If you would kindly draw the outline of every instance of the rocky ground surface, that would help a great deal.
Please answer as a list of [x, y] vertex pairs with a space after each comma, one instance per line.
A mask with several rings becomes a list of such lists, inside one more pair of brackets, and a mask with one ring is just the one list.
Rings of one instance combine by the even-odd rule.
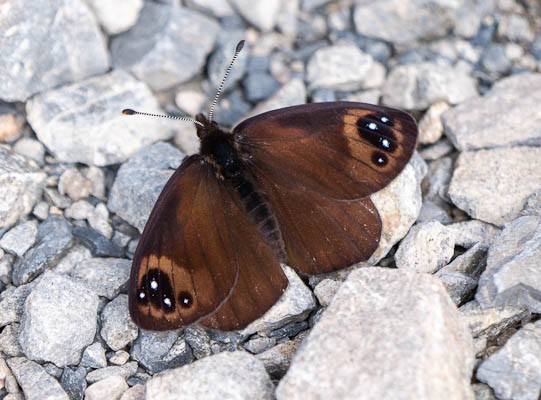
[[[541, 9], [538, 0], [363, 0], [353, 1], [305, 0], [121, 0], [6, 0], [0, 6], [0, 399], [274, 399], [539, 399], [541, 385]], [[247, 44], [230, 76], [215, 115], [219, 123], [229, 127], [249, 115], [289, 105], [323, 101], [346, 100], [378, 103], [407, 110], [419, 120], [420, 140], [418, 151], [400, 176], [373, 197], [385, 224], [380, 247], [369, 262], [335, 274], [303, 280], [285, 266], [291, 284], [279, 302], [263, 317], [241, 332], [218, 333], [191, 326], [178, 332], [154, 333], [139, 330], [128, 315], [126, 290], [133, 253], [149, 213], [164, 183], [186, 155], [197, 151], [198, 143], [192, 123], [120, 115], [123, 108], [192, 116], [210, 104], [237, 42], [244, 38]]]

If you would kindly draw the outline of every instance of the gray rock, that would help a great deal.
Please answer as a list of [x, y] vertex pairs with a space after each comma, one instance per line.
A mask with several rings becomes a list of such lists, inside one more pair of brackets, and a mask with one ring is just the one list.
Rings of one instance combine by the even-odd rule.
[[316, 285], [314, 289], [314, 294], [318, 300], [320, 304], [324, 307], [328, 306], [339, 288], [343, 282], [330, 279], [324, 279]]
[[538, 189], [541, 181], [541, 170], [538, 166], [538, 162], [541, 158], [541, 149], [536, 147], [516, 147], [514, 148], [501, 148], [461, 153], [457, 161], [452, 180], [449, 187], [448, 194], [454, 204], [474, 218], [500, 226], [514, 219], [524, 207], [527, 197]]
[[60, 383], [69, 396], [70, 400], [83, 400], [84, 396], [84, 392], [87, 386], [85, 378], [86, 374], [86, 370], [84, 367], [80, 367], [74, 370], [66, 366], [63, 371], [62, 375], [60, 379]]
[[422, 203], [421, 189], [420, 184], [427, 171], [426, 162], [415, 152], [412, 159], [400, 174], [391, 183], [381, 190], [371, 196], [371, 200], [374, 202], [382, 220], [383, 230], [380, 239], [379, 246], [368, 261], [369, 264], [375, 264], [384, 257], [395, 244], [405, 236], [419, 215]]
[[7, 232], [0, 238], [0, 246], [6, 251], [15, 254], [21, 258], [27, 250], [34, 245], [38, 232], [36, 220], [31, 220], [18, 225]]
[[486, 248], [481, 244], [477, 244], [456, 258], [449, 264], [437, 271], [435, 275], [440, 279], [446, 288], [452, 300], [457, 306], [463, 303], [469, 298], [471, 298], [475, 288], [477, 287], [479, 277], [486, 264]]
[[504, 45], [498, 44], [497, 42], [486, 47], [482, 55], [481, 64], [486, 71], [493, 74], [503, 74], [509, 71], [512, 65], [511, 60], [507, 56]]
[[107, 360], [105, 354], [105, 350], [100, 342], [95, 342], [89, 346], [84, 350], [80, 365], [84, 367], [95, 368], [105, 368], [107, 365]]
[[524, 208], [521, 212], [520, 215], [536, 215], [541, 216], [541, 188], [530, 195], [527, 199], [526, 204]]
[[55, 266], [66, 253], [73, 243], [73, 237], [70, 226], [62, 216], [57, 215], [53, 215], [39, 225], [37, 237], [37, 245], [26, 252], [24, 258], [21, 263], [15, 265], [12, 276], [13, 282], [17, 285], [28, 283], [41, 273], [46, 269]]
[[9, 357], [18, 357], [23, 355], [22, 350], [20, 346], [18, 341], [18, 337], [20, 332], [20, 325], [17, 323], [12, 323], [4, 328], [0, 334], [0, 351], [4, 354]]
[[487, 248], [491, 245], [498, 235], [502, 231], [493, 225], [476, 220], [470, 220], [468, 221], [455, 223], [447, 226], [448, 230], [452, 231], [455, 238], [455, 245], [469, 249], [478, 243]]
[[276, 390], [276, 399], [289, 399], [336, 398], [347, 399], [360, 398], [473, 399], [470, 382], [474, 359], [471, 335], [460, 319], [457, 311], [440, 282], [432, 276], [411, 271], [393, 270], [382, 268], [361, 268], [352, 272], [336, 294], [332, 302], [297, 352], [291, 366]]
[[15, 357], [7, 360], [8, 365], [16, 378], [23, 391], [24, 395], [27, 400], [69, 400], [67, 393], [63, 390], [58, 381], [48, 374], [43, 367], [38, 364], [23, 357]]
[[114, 365], [121, 366], [126, 364], [126, 363], [129, 359], [129, 353], [123, 350], [119, 350], [113, 355], [109, 358], [109, 362]]
[[[225, 30], [217, 39], [217, 48], [211, 55], [208, 61], [207, 67], [209, 84], [212, 89], [216, 91], [222, 82], [229, 65], [235, 52], [237, 44], [242, 40], [246, 38], [246, 32], [243, 30]], [[227, 79], [223, 87], [223, 91], [226, 91], [233, 87], [244, 75], [248, 59], [248, 53], [251, 51], [246, 43], [243, 49], [238, 55], [233, 68], [231, 69]]]
[[517, 14], [510, 14], [506, 15], [504, 14], [498, 24], [497, 32], [499, 36], [507, 40], [528, 43], [533, 41], [535, 37], [535, 33], [532, 29], [526, 16]]
[[474, 338], [485, 337], [489, 340], [494, 340], [510, 329], [520, 325], [521, 321], [525, 321], [530, 318], [530, 314], [526, 309], [509, 306], [503, 308], [499, 307], [487, 308], [482, 308], [476, 300], [472, 300], [464, 305], [459, 309], [461, 317], [470, 329]]
[[174, 171], [180, 164], [183, 157], [182, 153], [167, 143], [157, 143], [141, 150], [122, 165], [118, 172], [114, 183], [111, 189], [108, 205], [109, 210], [115, 213], [142, 232], [153, 206], [165, 184]]
[[280, 84], [273, 76], [266, 72], [252, 72], [243, 81], [244, 92], [247, 99], [251, 102], [257, 102], [266, 99], [275, 93], [280, 88]]
[[437, 142], [442, 137], [444, 129], [443, 128], [443, 124], [441, 120], [441, 115], [451, 107], [445, 102], [440, 102], [432, 105], [423, 116], [419, 123], [419, 142], [422, 144], [432, 144]]
[[115, 35], [125, 31], [133, 26], [136, 22], [143, 5], [143, 0], [124, 0], [112, 2], [105, 0], [86, 0], [92, 10], [96, 16], [100, 24], [108, 35]]
[[31, 212], [36, 202], [40, 199], [47, 175], [39, 170], [36, 164], [32, 161], [11, 151], [7, 146], [0, 145], [0, 186], [2, 189], [0, 196], [0, 229], [10, 227], [21, 217]]
[[85, 200], [78, 200], [73, 203], [66, 209], [64, 213], [65, 217], [72, 218], [78, 220], [82, 220], [86, 219], [90, 217], [94, 211], [94, 206]]
[[277, 20], [280, 10], [283, 6], [281, 0], [230, 0], [229, 3], [251, 24], [261, 31], [271, 31], [277, 22]]
[[136, 384], [128, 389], [128, 390], [124, 392], [120, 399], [121, 400], [145, 400], [146, 394], [146, 388], [144, 385], [140, 384]]
[[92, 259], [92, 254], [87, 248], [79, 244], [77, 244], [70, 248], [68, 252], [58, 263], [53, 270], [56, 272], [66, 274], [71, 274], [76, 265], [85, 260]]
[[222, 17], [234, 15], [235, 13], [230, 4], [221, 0], [187, 0], [185, 4], [189, 5], [191, 9], [192, 8], [200, 10], [206, 14], [211, 15], [218, 17]]
[[452, 233], [444, 226], [436, 221], [419, 224], [414, 226], [402, 241], [395, 255], [395, 261], [398, 268], [403, 269], [411, 269], [420, 272], [434, 273], [448, 263], [453, 256], [455, 243]]
[[291, 322], [303, 321], [316, 306], [316, 304], [312, 293], [295, 272], [289, 267], [285, 266], [283, 269], [289, 281], [289, 284], [286, 290], [277, 302], [260, 318], [248, 325], [245, 329], [241, 331], [242, 335], [250, 335], [256, 332], [263, 336], [267, 336], [270, 332], [283, 326]]
[[37, 203], [32, 212], [34, 216], [41, 220], [44, 220], [48, 218], [49, 214], [49, 205], [46, 201], [41, 201]]
[[274, 378], [281, 378], [287, 371], [291, 364], [293, 358], [302, 341], [308, 334], [301, 334], [293, 340], [284, 341], [261, 353], [256, 355], [257, 360], [262, 361], [268, 373]]
[[541, 110], [534, 105], [541, 103], [541, 74], [525, 73], [511, 76], [498, 82], [482, 97], [474, 98], [461, 104], [446, 112], [443, 116], [446, 134], [456, 148], [462, 151], [513, 145], [541, 145], [541, 137], [539, 133], [541, 127]]
[[418, 218], [416, 223], [423, 223], [427, 222], [436, 221], [444, 225], [452, 223], [452, 220], [448, 208], [443, 204], [438, 204], [430, 200], [424, 201]]
[[33, 281], [32, 283], [16, 287], [12, 286], [9, 287], [0, 293], [0, 327], [10, 324], [14, 322], [19, 322], [23, 312], [25, 300], [30, 293], [35, 284]]
[[495, 397], [493, 392], [489, 386], [485, 384], [481, 383], [473, 383], [472, 386], [476, 400], [497, 400], [497, 398]]
[[78, 363], [84, 348], [92, 342], [96, 333], [97, 321], [98, 297], [92, 292], [81, 284], [65, 276], [48, 271], [43, 276], [26, 299], [21, 324], [19, 341], [25, 355], [30, 359], [38, 361], [49, 361], [60, 367]]
[[268, 333], [268, 337], [275, 338], [278, 340], [282, 340], [282, 339], [294, 337], [300, 333], [307, 330], [309, 325], [307, 321], [301, 321], [297, 322], [293, 322], [286, 325], [282, 327], [272, 331]]
[[127, 286], [131, 267], [131, 262], [125, 259], [111, 258], [92, 258], [77, 263], [71, 274], [74, 278], [78, 279], [86, 284], [96, 293], [109, 299], [112, 299], [119, 294], [121, 290]]
[[487, 383], [491, 387], [498, 398], [527, 400], [525, 399], [538, 399], [541, 393], [541, 350], [541, 321], [526, 325], [510, 338], [502, 348], [487, 359], [479, 366], [476, 376], [480, 381]]
[[241, 351], [235, 352], [225, 352], [199, 360], [191, 364], [159, 374], [147, 382], [146, 400], [152, 400], [177, 399], [182, 398], [191, 399], [195, 398], [216, 399], [272, 399], [274, 387], [262, 363], [253, 356]]
[[91, 183], [91, 189], [90, 193], [95, 197], [99, 199], [103, 199], [105, 195], [105, 175], [103, 170], [99, 168], [94, 166], [90, 166], [90, 167], [82, 169], [82, 172], [86, 179], [88, 179]]
[[429, 62], [415, 64], [401, 65], [395, 67], [391, 70], [383, 87], [383, 93], [382, 102], [386, 105], [393, 107], [411, 110], [421, 110], [439, 102], [446, 102], [450, 104], [457, 104], [477, 95], [476, 80], [458, 69]]
[[426, 161], [432, 161], [447, 155], [454, 150], [453, 146], [447, 139], [443, 139], [432, 145], [426, 147], [419, 151], [420, 156]]
[[501, 234], [490, 248], [488, 253], [487, 266], [480, 279], [476, 299], [482, 307], [506, 306], [523, 307], [534, 313], [541, 313], [541, 270], [538, 266], [541, 255], [541, 216], [524, 216], [506, 224]]
[[212, 49], [218, 32], [218, 25], [214, 20], [201, 14], [182, 7], [176, 7], [149, 2], [145, 2], [136, 25], [127, 32], [116, 36], [111, 43], [111, 52], [114, 66], [120, 68], [129, 70], [140, 79], [144, 81], [155, 90], [163, 90], [189, 80], [202, 70], [207, 56]]
[[452, 177], [453, 169], [453, 159], [450, 157], [443, 157], [433, 161], [428, 164], [428, 171], [422, 182], [423, 198], [426, 200], [432, 201], [438, 204], [449, 202], [448, 194], [448, 187]]
[[269, 99], [259, 104], [249, 113], [245, 117], [253, 116], [268, 111], [299, 104], [305, 104], [307, 97], [307, 91], [303, 80], [298, 78], [293, 78], [285, 84]]
[[103, 322], [100, 334], [110, 348], [115, 351], [123, 348], [137, 338], [138, 334], [138, 329], [137, 327], [130, 317], [128, 309], [128, 296], [122, 293], [106, 305], [102, 312], [102, 320]]
[[109, 60], [105, 41], [89, 9], [83, 1], [53, 0], [36, 4], [30, 0], [23, 0], [15, 3], [1, 12], [0, 36], [4, 38], [2, 46], [4, 56], [0, 71], [0, 76], [4, 76], [0, 84], [0, 98], [7, 102], [19, 101], [23, 102], [36, 93], [90, 76], [105, 72], [109, 67]]
[[148, 370], [153, 373], [160, 372], [169, 367], [168, 363], [165, 359], [179, 337], [178, 332], [154, 332], [140, 331], [139, 335], [132, 346], [130, 353], [132, 358], [137, 361]]
[[222, 126], [227, 128], [235, 125], [238, 121], [242, 120], [251, 109], [251, 105], [247, 102], [246, 102], [242, 96], [242, 92], [240, 89], [236, 89], [229, 94], [221, 98], [216, 107], [215, 110], [213, 119]]
[[133, 361], [120, 366], [110, 366], [92, 371], [87, 374], [86, 379], [88, 383], [93, 383], [107, 379], [113, 376], [119, 376], [125, 379], [135, 374], [137, 370], [137, 362]]
[[124, 378], [120, 376], [116, 375], [105, 379], [92, 384], [85, 391], [85, 400], [115, 400], [120, 398], [125, 391], [129, 388]]
[[345, 90], [349, 91], [356, 90], [366, 87], [364, 83], [372, 78], [369, 73], [373, 65], [373, 60], [371, 56], [361, 51], [356, 45], [347, 44], [325, 47], [320, 49], [315, 52], [307, 63], [307, 81], [311, 89], [322, 88], [326, 88], [334, 90]]
[[22, 155], [35, 161], [39, 164], [43, 164], [45, 155], [45, 149], [43, 145], [39, 141], [26, 137], [19, 139], [13, 147], [13, 150], [17, 153]]
[[73, 229], [73, 235], [89, 249], [94, 257], [122, 257], [125, 253], [113, 242], [100, 233], [94, 230], [85, 228], [76, 225]]
[[248, 340], [243, 346], [246, 350], [253, 354], [258, 354], [263, 352], [275, 346], [277, 341], [275, 338], [261, 337], [255, 337], [255, 338]]
[[[122, 70], [113, 70], [113, 72], [95, 77], [37, 95], [27, 102], [26, 107], [28, 121], [40, 139], [54, 155], [57, 160], [65, 162], [79, 162], [91, 165], [103, 166], [123, 162], [141, 148], [157, 140], [168, 138], [174, 135], [174, 124], [167, 119], [138, 116], [126, 116], [121, 114], [122, 109], [128, 107], [149, 112], [161, 112], [156, 101], [148, 87]], [[58, 110], [62, 110], [61, 118]]]
[[198, 359], [211, 355], [210, 339], [208, 333], [201, 327], [196, 325], [192, 325], [184, 328], [184, 339], [191, 349], [195, 358]]
[[58, 186], [59, 193], [62, 195], [67, 195], [71, 200], [76, 201], [83, 199], [89, 196], [92, 188], [91, 182], [84, 177], [80, 171], [76, 168], [67, 168], [62, 174], [59, 179]]

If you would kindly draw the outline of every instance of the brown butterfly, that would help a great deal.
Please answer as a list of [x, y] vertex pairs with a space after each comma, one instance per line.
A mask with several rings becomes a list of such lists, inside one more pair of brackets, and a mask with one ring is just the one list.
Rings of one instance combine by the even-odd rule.
[[[329, 273], [368, 259], [378, 246], [382, 226], [378, 212], [368, 196], [382, 189], [399, 174], [411, 158], [417, 139], [417, 127], [414, 119], [405, 112], [385, 107], [353, 102], [332, 102], [295, 106], [267, 112], [245, 120], [231, 131], [224, 130], [215, 122], [201, 114], [196, 117], [197, 134], [200, 140], [200, 152], [185, 159], [166, 184], [153, 209], [134, 255], [129, 288], [129, 308], [131, 316], [140, 328], [151, 330], [177, 329], [196, 322], [208, 328], [227, 331], [241, 329], [264, 314], [281, 296], [289, 283], [279, 264], [287, 263], [302, 275]], [[124, 110], [125, 115], [139, 112]]]

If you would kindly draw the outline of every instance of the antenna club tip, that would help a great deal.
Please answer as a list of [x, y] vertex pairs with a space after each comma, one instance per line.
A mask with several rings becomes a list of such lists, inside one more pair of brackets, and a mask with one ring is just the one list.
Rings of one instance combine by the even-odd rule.
[[122, 114], [127, 115], [133, 115], [137, 113], [134, 110], [130, 109], [124, 109], [123, 111], [122, 109]]
[[237, 53], [241, 51], [243, 49], [245, 42], [245, 40], [241, 40], [237, 45], [236, 47], [236, 51]]

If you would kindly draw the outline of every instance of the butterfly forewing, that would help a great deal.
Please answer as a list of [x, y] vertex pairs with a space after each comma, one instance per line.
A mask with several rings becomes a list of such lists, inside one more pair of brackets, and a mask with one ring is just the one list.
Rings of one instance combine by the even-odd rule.
[[349, 102], [336, 102], [295, 106], [273, 111], [256, 116], [244, 121], [235, 128], [234, 133], [242, 151], [249, 154], [249, 166], [263, 172], [277, 185], [298, 189], [302, 188], [337, 199], [358, 199], [363, 198], [383, 188], [403, 169], [413, 154], [417, 137], [417, 128], [414, 119], [406, 113], [385, 107]]

